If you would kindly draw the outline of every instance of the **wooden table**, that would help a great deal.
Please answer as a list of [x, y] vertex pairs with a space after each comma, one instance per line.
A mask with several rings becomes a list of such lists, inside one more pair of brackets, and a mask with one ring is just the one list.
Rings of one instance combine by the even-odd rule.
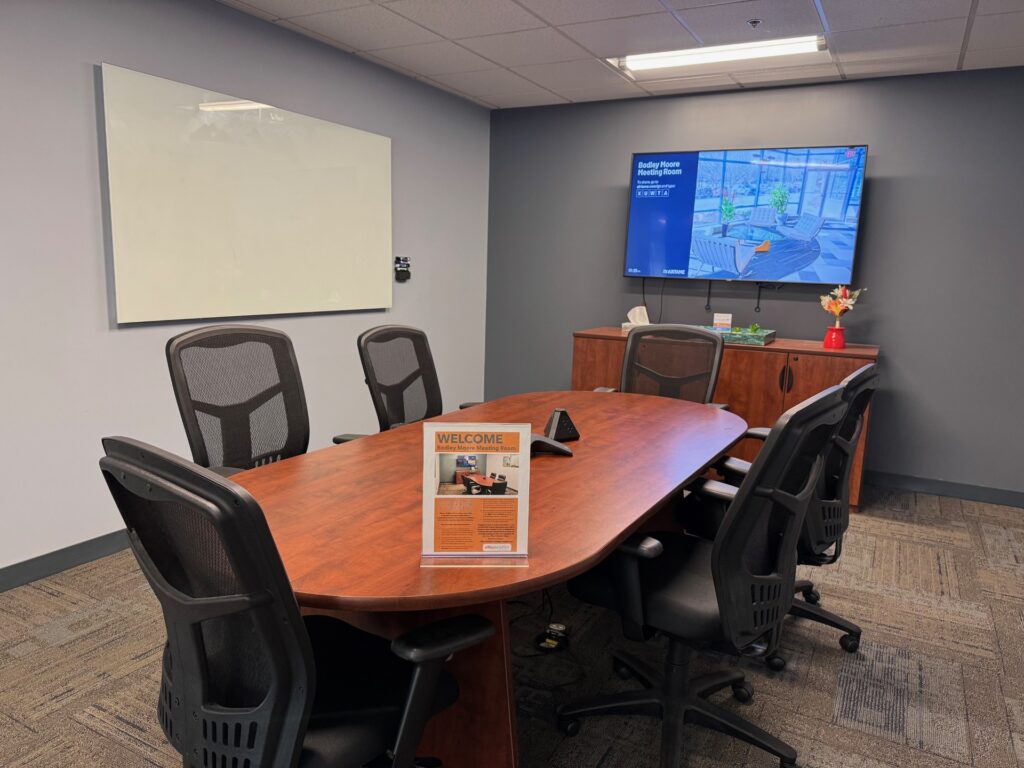
[[[567, 408], [581, 434], [572, 457], [541, 455], [531, 461], [530, 555], [525, 567], [480, 567], [442, 568], [421, 566], [422, 424], [413, 424], [233, 475], [262, 506], [297, 598], [304, 611], [328, 613], [387, 637], [447, 614], [474, 612], [489, 617], [499, 629], [493, 638], [456, 656], [449, 666], [461, 685], [460, 701], [430, 722], [419, 753], [440, 756], [447, 768], [515, 768], [517, 761], [515, 711], [505, 599], [565, 581], [597, 563], [667, 501], [679, 488], [699, 475], [743, 434], [747, 424], [735, 414], [707, 406], [652, 396], [583, 392], [548, 392], [512, 396], [438, 417], [432, 421], [527, 423], [540, 433], [554, 407]], [[393, 480], [383, 485], [377, 478], [385, 473]]]
[[483, 487], [489, 488], [493, 486], [496, 480], [480, 473], [470, 473], [465, 476], [473, 482]]

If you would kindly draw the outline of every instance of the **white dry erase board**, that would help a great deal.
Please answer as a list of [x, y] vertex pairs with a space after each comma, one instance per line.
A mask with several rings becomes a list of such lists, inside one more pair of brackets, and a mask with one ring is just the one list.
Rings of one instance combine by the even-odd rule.
[[389, 138], [255, 102], [105, 64], [102, 71], [109, 205], [118, 323], [384, 308], [391, 306], [391, 147]]

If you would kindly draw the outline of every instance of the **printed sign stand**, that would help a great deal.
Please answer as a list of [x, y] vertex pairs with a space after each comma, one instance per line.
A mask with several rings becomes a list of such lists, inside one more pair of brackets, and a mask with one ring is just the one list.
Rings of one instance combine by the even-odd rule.
[[437, 558], [456, 558], [455, 565], [504, 565], [493, 559], [510, 558], [516, 560], [507, 564], [522, 568], [527, 555], [531, 424], [468, 424], [424, 423], [422, 552], [425, 566], [445, 567]]

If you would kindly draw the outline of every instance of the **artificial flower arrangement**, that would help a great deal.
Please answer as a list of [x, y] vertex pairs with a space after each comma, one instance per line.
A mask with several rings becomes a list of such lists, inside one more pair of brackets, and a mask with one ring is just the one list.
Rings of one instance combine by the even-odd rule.
[[846, 312], [852, 310], [861, 293], [866, 289], [849, 290], [847, 286], [840, 285], [829, 293], [820, 297], [821, 307], [835, 317], [835, 326], [828, 329], [824, 342], [824, 347], [830, 349], [840, 349], [845, 348], [845, 337], [844, 330], [841, 326], [840, 319]]
[[847, 312], [852, 310], [859, 296], [865, 289], [858, 289], [851, 292], [847, 286], [839, 286], [829, 293], [820, 297], [821, 304], [824, 310], [835, 316], [835, 326], [840, 328], [840, 317]]

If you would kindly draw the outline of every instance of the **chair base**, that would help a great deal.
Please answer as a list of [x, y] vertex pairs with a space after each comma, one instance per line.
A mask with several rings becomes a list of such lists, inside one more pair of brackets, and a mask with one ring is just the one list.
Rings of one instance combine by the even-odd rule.
[[687, 723], [699, 724], [751, 744], [779, 758], [781, 766], [795, 766], [797, 754], [793, 748], [732, 712], [709, 702], [707, 697], [730, 686], [738, 700], [751, 701], [752, 690], [740, 670], [720, 670], [689, 680], [689, 665], [694, 652], [681, 642], [672, 638], [664, 673], [660, 674], [649, 665], [625, 652], [614, 653], [615, 671], [623, 677], [627, 672], [647, 686], [641, 690], [595, 697], [560, 707], [557, 712], [558, 726], [566, 735], [572, 736], [580, 732], [580, 718], [605, 715], [640, 715], [656, 717], [662, 720], [660, 768], [681, 768], [684, 759], [683, 742], [683, 725]]
[[[797, 580], [794, 584], [794, 592], [802, 594], [803, 600], [794, 599], [789, 611], [789, 615], [814, 621], [839, 630], [845, 633], [839, 640], [841, 648], [848, 653], [855, 653], [859, 648], [862, 629], [854, 623], [836, 614], [830, 612], [820, 607], [820, 595], [810, 580]], [[777, 671], [785, 668], [785, 660], [778, 656], [767, 657], [766, 662], [773, 670]]]

